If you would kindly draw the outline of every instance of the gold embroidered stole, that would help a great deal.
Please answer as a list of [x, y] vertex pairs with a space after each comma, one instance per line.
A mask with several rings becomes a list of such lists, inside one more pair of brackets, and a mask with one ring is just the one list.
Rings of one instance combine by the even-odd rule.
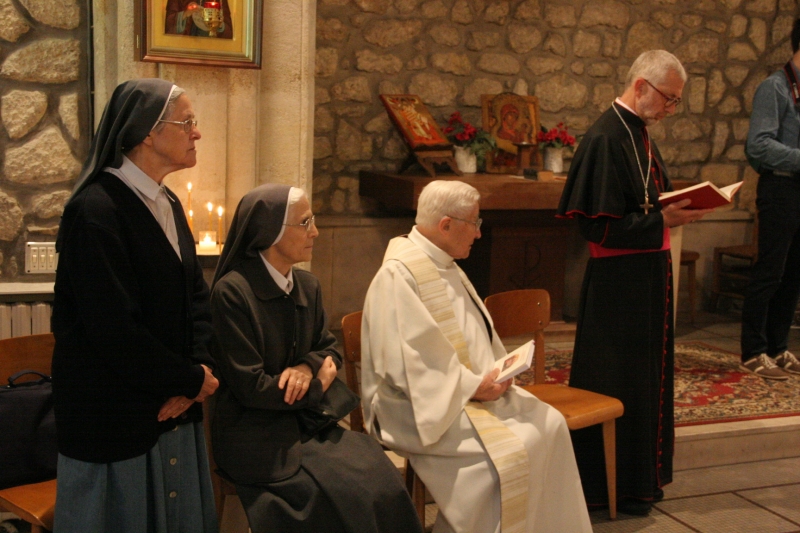
[[[499, 475], [501, 495], [501, 529], [503, 533], [526, 532], [528, 478], [530, 470], [527, 452], [522, 441], [480, 402], [470, 401], [464, 408]], [[471, 370], [467, 343], [457, 322], [451, 302], [446, 293], [445, 283], [430, 257], [406, 237], [398, 237], [391, 240], [384, 257], [384, 262], [391, 259], [398, 260], [406, 266], [416, 280], [422, 302], [457, 353], [460, 363]], [[474, 299], [477, 294], [464, 273], [457, 266], [463, 283]]]

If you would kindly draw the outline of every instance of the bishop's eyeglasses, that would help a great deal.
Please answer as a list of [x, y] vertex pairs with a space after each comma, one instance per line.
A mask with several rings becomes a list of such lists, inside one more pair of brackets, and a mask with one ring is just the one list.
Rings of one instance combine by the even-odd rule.
[[678, 106], [682, 101], [682, 97], [673, 97], [666, 94], [653, 85], [653, 84], [646, 79], [642, 78], [649, 85], [665, 99], [665, 107], [669, 107], [673, 105]]
[[163, 120], [159, 119], [158, 122], [168, 123], [171, 124], [182, 125], [185, 133], [190, 133], [192, 130], [192, 128], [196, 128], [198, 124], [198, 121], [194, 119], [189, 119], [182, 121], [175, 121]]

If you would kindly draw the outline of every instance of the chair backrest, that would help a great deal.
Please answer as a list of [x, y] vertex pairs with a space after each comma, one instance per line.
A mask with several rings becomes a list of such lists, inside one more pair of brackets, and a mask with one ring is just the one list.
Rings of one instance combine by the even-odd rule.
[[524, 289], [504, 292], [492, 295], [485, 299], [485, 304], [493, 320], [495, 329], [501, 337], [508, 337], [526, 334], [532, 334], [535, 342], [534, 363], [534, 377], [535, 383], [545, 383], [545, 362], [544, 329], [550, 324], [550, 296], [546, 290], [538, 289]]
[[[354, 393], [360, 396], [360, 385], [358, 377], [358, 372], [360, 371], [361, 353], [361, 333], [362, 311], [358, 311], [347, 315], [342, 318], [343, 347], [344, 351], [344, 361], [347, 385]], [[351, 430], [360, 432], [364, 432], [363, 413], [360, 405], [350, 413], [350, 422]]]
[[52, 333], [16, 337], [0, 340], [0, 385], [7, 385], [7, 378], [22, 370], [34, 370], [49, 375], [51, 374], [52, 358], [55, 340]]

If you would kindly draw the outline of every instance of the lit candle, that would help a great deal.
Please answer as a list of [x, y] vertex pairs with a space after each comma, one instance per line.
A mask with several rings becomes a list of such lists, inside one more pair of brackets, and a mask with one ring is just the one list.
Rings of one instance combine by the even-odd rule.
[[205, 8], [216, 9], [220, 9], [221, 5], [220, 2], [214, 1], [207, 1], [203, 4]]
[[187, 185], [188, 191], [187, 209], [191, 212], [192, 208], [191, 191], [192, 193], [192, 183], [189, 181]]
[[198, 244], [198, 248], [200, 252], [212, 253], [216, 253], [218, 249], [216, 241], [216, 235], [214, 231], [201, 231], [200, 234], [200, 239]]
[[218, 231], [217, 235], [219, 244], [222, 244], [223, 240], [222, 238], [223, 232], [223, 214], [224, 210], [222, 206], [218, 206], [217, 213], [218, 211]]
[[212, 231], [213, 226], [213, 222], [212, 218], [213, 214], [213, 204], [210, 202], [207, 203], [208, 215], [208, 231]]
[[190, 208], [189, 210], [189, 216], [188, 220], [190, 231], [192, 234], [193, 236], [193, 212]]

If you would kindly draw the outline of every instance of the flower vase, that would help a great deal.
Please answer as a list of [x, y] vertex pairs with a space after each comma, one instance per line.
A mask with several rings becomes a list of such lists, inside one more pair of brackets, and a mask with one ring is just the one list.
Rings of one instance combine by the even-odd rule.
[[544, 169], [549, 170], [555, 173], [559, 173], [563, 172], [563, 148], [550, 147], [546, 147], [544, 151]]
[[477, 173], [477, 156], [466, 148], [461, 146], [455, 146], [455, 160], [458, 167], [463, 173]]

